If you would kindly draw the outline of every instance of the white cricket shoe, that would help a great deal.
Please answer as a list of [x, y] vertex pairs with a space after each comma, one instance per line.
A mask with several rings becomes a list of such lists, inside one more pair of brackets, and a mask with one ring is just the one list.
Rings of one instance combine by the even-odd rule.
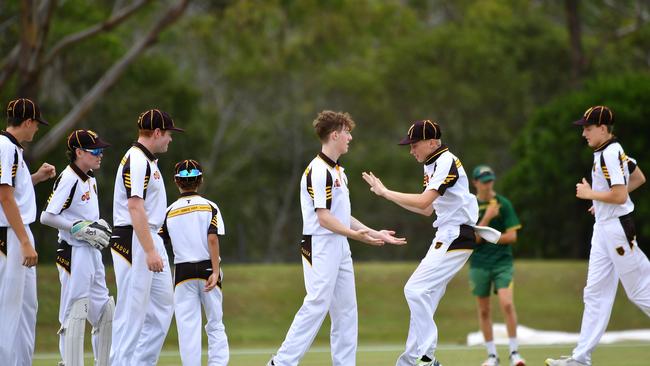
[[509, 357], [511, 366], [524, 366], [526, 365], [525, 361], [517, 351], [513, 351], [510, 355]]
[[434, 358], [433, 360], [429, 359], [427, 356], [425, 361], [422, 359], [426, 357], [424, 355], [423, 357], [419, 359], [416, 365], [417, 366], [442, 366], [437, 359]]
[[547, 366], [589, 366], [589, 365], [576, 360], [571, 357], [565, 356], [561, 356], [561, 358], [559, 359], [546, 359], [545, 364]]
[[480, 365], [483, 366], [499, 366], [500, 362], [499, 358], [494, 354], [489, 354], [487, 359]]

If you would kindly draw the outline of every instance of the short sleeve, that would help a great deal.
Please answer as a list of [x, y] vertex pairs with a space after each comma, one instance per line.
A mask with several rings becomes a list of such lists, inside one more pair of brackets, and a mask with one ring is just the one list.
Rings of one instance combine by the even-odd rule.
[[211, 203], [212, 210], [211, 221], [209, 226], [208, 233], [209, 234], [225, 235], [225, 229], [223, 219], [220, 211], [215, 204]]
[[313, 200], [315, 209], [322, 208], [330, 209], [332, 204], [332, 192], [333, 180], [331, 174], [326, 168], [318, 166], [312, 166], [307, 175], [307, 190], [309, 193]]
[[425, 190], [436, 190], [442, 197], [447, 189], [455, 185], [459, 177], [457, 160], [450, 154], [445, 154], [436, 160], [433, 171], [429, 176], [427, 185]]
[[173, 206], [169, 206], [166, 212], [164, 220], [162, 225], [158, 232], [158, 235], [162, 238], [165, 243], [170, 243], [171, 241], [171, 237], [170, 237], [167, 225], [167, 217], [172, 207]]
[[501, 205], [499, 214], [503, 217], [505, 230], [517, 229], [521, 228], [521, 225], [517, 215], [511, 202], [507, 199], [503, 198], [500, 204]]
[[0, 184], [4, 184], [14, 186], [18, 163], [18, 154], [14, 145], [9, 143], [2, 143], [0, 146]]
[[57, 215], [64, 211], [65, 209], [69, 208], [74, 198], [78, 180], [65, 175], [66, 171], [65, 169], [58, 177], [54, 183], [52, 192], [49, 196], [45, 210], [46, 212]]
[[626, 179], [625, 179], [623, 170], [621, 166], [620, 157], [617, 150], [611, 149], [607, 149], [602, 152], [600, 159], [601, 168], [604, 176], [607, 181], [609, 187], [616, 185], [622, 185], [626, 184]]
[[635, 171], [637, 167], [637, 163], [636, 159], [629, 157], [627, 157], [628, 170], [631, 175], [634, 171]]
[[141, 154], [135, 154], [131, 153], [127, 159], [123, 167], [122, 175], [127, 194], [127, 198], [130, 198], [134, 196], [146, 199], [146, 193], [151, 173], [151, 168], [146, 158]]

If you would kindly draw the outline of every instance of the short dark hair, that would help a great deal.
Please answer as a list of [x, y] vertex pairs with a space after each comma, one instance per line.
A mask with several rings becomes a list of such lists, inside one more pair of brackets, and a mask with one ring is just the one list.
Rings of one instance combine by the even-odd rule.
[[21, 125], [25, 120], [30, 119], [28, 118], [9, 117], [7, 117], [7, 124], [8, 126], [17, 127]]
[[336, 112], [328, 110], [324, 110], [319, 113], [317, 117], [313, 122], [313, 125], [320, 140], [325, 142], [332, 131], [340, 131], [346, 126], [350, 131], [354, 129], [355, 123], [347, 112]]
[[175, 182], [177, 186], [183, 190], [188, 191], [194, 191], [198, 190], [198, 189], [202, 183], [202, 176], [198, 176], [196, 177], [183, 178], [181, 177], [175, 177]]

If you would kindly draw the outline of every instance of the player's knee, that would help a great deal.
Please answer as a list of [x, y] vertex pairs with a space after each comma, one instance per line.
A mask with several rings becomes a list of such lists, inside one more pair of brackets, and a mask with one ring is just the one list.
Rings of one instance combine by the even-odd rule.
[[513, 315], [515, 311], [514, 304], [511, 302], [506, 302], [501, 304], [502, 309], [504, 314], [509, 315]]
[[425, 291], [421, 289], [407, 283], [404, 288], [404, 294], [407, 301], [418, 301], [423, 296], [424, 292]]
[[491, 318], [491, 310], [489, 306], [485, 307], [483, 307], [479, 308], [479, 316], [481, 320], [487, 320]]

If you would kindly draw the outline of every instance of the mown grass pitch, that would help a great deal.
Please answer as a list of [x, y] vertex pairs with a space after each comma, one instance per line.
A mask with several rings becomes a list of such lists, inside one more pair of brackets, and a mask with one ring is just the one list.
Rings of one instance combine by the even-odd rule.
[[[600, 366], [647, 366], [650, 359], [650, 344], [645, 343], [626, 343], [599, 346], [593, 356], [593, 364]], [[436, 354], [444, 366], [479, 366], [485, 357], [485, 350], [481, 347], [449, 346], [442, 345]], [[366, 346], [360, 345], [357, 356], [357, 364], [361, 366], [393, 366], [401, 351], [402, 345], [384, 345]], [[274, 349], [260, 348], [258, 349], [232, 349], [229, 366], [265, 366]], [[548, 357], [558, 357], [559, 355], [570, 354], [571, 346], [546, 346], [532, 347], [520, 347], [520, 351], [526, 359], [529, 366], [544, 365], [544, 360]], [[320, 366], [331, 365], [329, 349], [325, 347], [313, 347], [302, 361], [300, 366]], [[164, 366], [181, 365], [180, 358], [176, 350], [165, 350], [162, 354], [158, 364]], [[43, 366], [56, 364], [58, 354], [37, 354], [34, 362], [34, 366]], [[507, 348], [499, 347], [499, 353], [503, 365], [510, 365], [507, 361]], [[92, 360], [88, 357], [85, 365], [92, 365]]]

